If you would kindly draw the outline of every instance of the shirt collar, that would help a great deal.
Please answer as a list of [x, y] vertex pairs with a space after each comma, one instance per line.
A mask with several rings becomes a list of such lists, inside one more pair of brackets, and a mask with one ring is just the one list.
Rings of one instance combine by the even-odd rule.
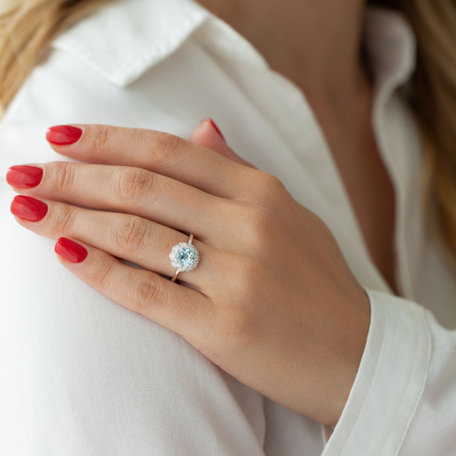
[[399, 11], [387, 8], [370, 6], [366, 11], [364, 41], [367, 53], [367, 57], [374, 77], [375, 86], [377, 93], [384, 92], [386, 96], [392, 92], [398, 87], [408, 82], [416, 67], [416, 38], [412, 29], [405, 16]]
[[191, 0], [116, 0], [106, 5], [65, 31], [53, 41], [53, 46], [71, 53], [83, 59], [113, 83], [121, 87], [126, 86], [141, 76], [146, 70], [174, 52], [209, 15], [208, 11]]
[[[205, 22], [211, 23], [214, 34], [214, 43], [224, 40], [215, 34], [225, 34], [226, 42], [232, 45], [234, 39], [239, 41], [237, 48], [244, 51], [244, 61], [250, 60], [250, 63], [267, 67], [263, 57], [240, 35], [228, 25], [193, 0], [117, 0], [106, 5], [88, 17], [71, 27], [54, 40], [53, 46], [73, 53], [87, 62], [114, 84], [123, 87], [135, 81], [149, 68], [167, 57], [180, 47], [195, 30]], [[412, 30], [405, 18], [400, 12], [391, 9], [369, 6], [366, 11], [364, 40], [370, 65], [373, 71], [376, 86], [378, 90], [392, 91], [409, 79], [415, 67], [416, 40]]]

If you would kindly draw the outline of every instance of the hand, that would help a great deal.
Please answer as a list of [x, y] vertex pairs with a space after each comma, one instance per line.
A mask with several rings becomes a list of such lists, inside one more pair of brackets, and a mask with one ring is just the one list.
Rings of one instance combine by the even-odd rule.
[[[365, 345], [370, 319], [368, 296], [352, 274], [332, 234], [320, 218], [295, 201], [278, 178], [257, 169], [233, 153], [216, 134], [206, 120], [195, 132], [192, 143], [162, 132], [97, 125], [79, 125], [82, 131], [70, 141], [66, 136], [52, 134], [47, 137], [59, 143], [51, 145], [56, 152], [86, 163], [52, 162], [29, 168], [12, 168], [6, 177], [14, 189], [26, 196], [16, 196], [11, 208], [18, 222], [26, 228], [53, 239], [65, 237], [78, 243], [59, 240], [56, 245], [60, 261], [72, 273], [119, 304], [179, 334], [209, 359], [243, 383], [286, 407], [330, 426], [337, 423], [353, 383]], [[199, 250], [201, 261], [193, 271], [180, 273], [176, 283], [167, 279], [175, 274], [167, 255], [175, 244], [188, 241], [189, 232], [195, 235], [193, 243]], [[134, 263], [142, 269], [123, 263], [118, 257]]]

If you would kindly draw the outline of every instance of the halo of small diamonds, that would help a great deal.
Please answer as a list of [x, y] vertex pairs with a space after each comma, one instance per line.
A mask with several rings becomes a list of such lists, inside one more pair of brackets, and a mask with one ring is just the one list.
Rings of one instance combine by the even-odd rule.
[[171, 260], [171, 265], [176, 268], [178, 272], [188, 272], [194, 269], [198, 264], [200, 259], [198, 250], [192, 243], [181, 242], [173, 247], [169, 255], [169, 259]]

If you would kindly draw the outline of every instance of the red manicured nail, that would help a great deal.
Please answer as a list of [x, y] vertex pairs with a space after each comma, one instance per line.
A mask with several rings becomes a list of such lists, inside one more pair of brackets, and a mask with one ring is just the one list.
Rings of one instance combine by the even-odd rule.
[[67, 260], [73, 263], [79, 263], [83, 262], [86, 258], [88, 254], [87, 250], [79, 244], [67, 238], [60, 237], [55, 245], [54, 251]]
[[44, 218], [47, 212], [48, 208], [47, 204], [35, 199], [28, 196], [18, 195], [12, 201], [10, 209], [12, 213], [20, 218], [30, 221], [37, 222]]
[[6, 177], [7, 183], [14, 187], [31, 188], [37, 186], [41, 182], [43, 174], [43, 169], [35, 166], [20, 165], [18, 166], [13, 166], [9, 168]]
[[209, 119], [209, 120], [211, 124], [215, 130], [224, 141], [225, 141], [225, 139], [223, 135], [218, 127], [214, 121], [210, 118]]
[[61, 125], [59, 126], [54, 126], [49, 128], [46, 133], [46, 137], [47, 141], [53, 144], [60, 145], [67, 145], [72, 144], [78, 141], [82, 135], [82, 130], [79, 128], [67, 125]]

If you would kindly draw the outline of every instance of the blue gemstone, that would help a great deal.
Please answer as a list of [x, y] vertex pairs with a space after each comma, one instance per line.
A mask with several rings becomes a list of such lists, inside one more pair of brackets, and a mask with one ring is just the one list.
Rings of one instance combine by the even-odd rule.
[[177, 254], [176, 259], [179, 265], [183, 267], [187, 267], [192, 265], [195, 261], [195, 252], [191, 249], [187, 247], [184, 247], [179, 250]]

